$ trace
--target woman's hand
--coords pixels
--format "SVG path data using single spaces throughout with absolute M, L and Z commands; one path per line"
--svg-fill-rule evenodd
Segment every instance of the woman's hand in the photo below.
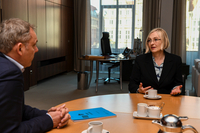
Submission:
M 154 89 L 150 87 L 152 86 L 150 86 L 143 88 L 143 84 L 140 82 L 139 88 L 138 91 L 139 93 L 143 93 L 144 94 L 147 90 L 152 89 Z
M 181 93 L 181 90 L 180 90 L 182 87 L 182 85 L 180 85 L 178 86 L 172 90 L 170 94 L 172 95 L 176 95 Z

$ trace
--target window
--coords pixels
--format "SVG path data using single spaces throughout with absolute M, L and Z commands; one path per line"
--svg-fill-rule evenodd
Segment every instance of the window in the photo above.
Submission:
M 122 11 L 120 11 L 120 15 L 122 15 Z
M 130 31 L 126 31 L 126 39 L 130 39 Z
M 129 15 L 129 10 L 126 10 L 126 15 Z
M 119 20 L 119 24 L 121 25 L 122 24 L 122 20 Z
M 198 51 L 198 45 L 196 45 L 194 44 L 199 43 L 199 40 L 198 39 L 200 35 L 199 30 L 200 16 L 199 18 L 200 5 L 200 1 L 187 0 L 186 13 L 186 38 L 187 42 L 186 47 L 186 51 Z
M 91 21 L 96 20 L 97 22 L 92 24 L 91 27 L 91 54 L 94 55 L 100 55 L 101 53 L 101 48 L 100 41 L 102 37 L 102 32 L 109 32 L 109 37 L 110 41 L 111 49 L 113 53 L 122 53 L 125 48 L 127 47 L 132 49 L 134 46 L 134 38 L 138 38 L 142 39 L 142 31 L 141 33 L 142 25 L 143 1 L 143 0 L 90 0 L 91 4 Z M 103 68 L 100 68 L 101 72 Z M 107 71 L 107 69 L 104 70 Z
M 113 23 L 113 20 L 110 20 L 110 25 L 114 24 Z
M 113 31 L 109 31 L 110 37 L 110 39 L 113 39 Z
M 118 38 L 121 39 L 121 31 L 119 31 L 119 33 Z
M 200 34 L 200 18 L 199 14 L 200 10 L 200 1 L 190 0 L 185 0 L 187 1 L 186 8 L 186 64 L 189 65 L 190 65 L 190 73 L 192 68 L 192 67 L 194 64 L 194 59 L 199 58 L 199 53 L 200 47 L 199 49 L 200 44 L 199 40 Z
M 109 32 L 110 36 L 110 41 L 112 52 L 118 52 L 118 53 L 122 51 L 127 47 L 129 48 L 133 48 L 134 38 L 142 38 L 141 34 L 142 24 L 142 14 L 143 0 L 89 0 L 91 1 L 91 20 L 96 19 L 94 20 L 99 20 L 98 21 L 96 26 L 92 25 L 92 37 L 91 35 L 92 42 L 91 49 L 96 52 L 90 52 L 93 53 L 101 52 L 100 45 L 99 43 L 102 36 L 102 32 Z M 95 32 L 99 32 L 99 34 L 93 34 L 93 30 Z M 98 14 L 96 15 L 92 15 L 93 14 Z

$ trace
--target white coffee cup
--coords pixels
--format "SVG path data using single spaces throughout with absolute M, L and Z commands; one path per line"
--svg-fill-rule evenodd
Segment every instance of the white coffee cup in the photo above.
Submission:
M 102 133 L 103 127 L 103 122 L 99 121 L 92 121 L 88 123 L 89 126 L 87 130 L 87 133 Z
M 149 105 L 148 110 L 147 112 L 149 113 L 147 113 L 149 117 L 158 118 L 160 117 L 160 113 L 161 111 L 160 107 L 156 106 L 150 106 Z
M 155 89 L 149 89 L 151 90 L 147 90 L 145 93 L 145 96 L 152 97 L 153 98 L 157 96 L 157 90 Z M 147 94 L 148 92 L 148 96 Z
M 137 115 L 142 117 L 146 117 L 147 115 L 147 107 L 148 107 L 146 103 L 138 103 L 137 106 Z

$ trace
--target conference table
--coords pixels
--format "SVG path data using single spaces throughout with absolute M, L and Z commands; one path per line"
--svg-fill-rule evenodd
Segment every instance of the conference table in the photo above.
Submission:
M 137 119 L 133 117 L 133 112 L 137 110 L 137 103 L 146 103 L 149 105 L 160 105 L 163 101 L 166 105 L 163 107 L 162 114 L 163 116 L 167 114 L 174 114 L 178 116 L 187 116 L 189 120 L 182 120 L 182 124 L 184 125 L 188 124 L 193 126 L 196 130 L 200 132 L 200 125 L 199 127 L 200 121 L 200 98 L 191 96 L 172 96 L 168 94 L 159 94 L 162 98 L 157 100 L 147 99 L 143 97 L 143 94 L 136 93 L 132 94 L 117 94 L 103 95 L 87 97 L 74 100 L 63 103 L 59 105 L 66 104 L 66 107 L 71 111 L 94 108 L 102 107 L 116 114 L 116 116 L 107 117 L 91 119 L 78 121 L 74 121 L 70 120 L 67 126 L 61 129 L 53 129 L 47 133 L 80 133 L 84 130 L 88 128 L 88 122 L 93 121 L 103 121 L 103 128 L 109 131 L 109 133 L 157 133 L 159 129 L 157 125 L 152 124 L 152 120 L 146 119 Z M 192 133 L 192 131 L 186 131 L 183 133 Z
M 105 56 L 105 58 L 97 58 L 100 57 L 104 57 L 102 56 L 96 56 L 98 57 L 92 56 L 92 58 L 86 58 L 82 57 L 78 59 L 83 60 L 90 61 L 90 76 L 88 88 L 90 85 L 93 73 L 93 62 L 96 61 L 96 79 L 99 79 L 99 62 L 103 62 L 107 61 L 105 62 L 112 61 L 119 61 L 120 63 L 120 87 L 121 91 L 123 89 L 122 85 L 123 87 L 122 80 L 122 62 L 125 61 L 129 60 L 133 60 L 136 58 L 122 58 L 118 56 L 113 57 L 109 56 Z M 96 93 L 98 90 L 98 80 L 96 80 Z

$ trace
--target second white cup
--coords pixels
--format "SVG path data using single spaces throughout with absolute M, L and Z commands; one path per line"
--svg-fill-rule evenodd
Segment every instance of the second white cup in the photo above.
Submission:
M 148 106 L 148 110 L 147 113 L 148 111 L 148 116 L 151 117 L 155 118 L 159 118 L 160 116 L 161 109 L 159 107 L 155 106 L 150 106 L 149 108 Z
M 89 126 L 87 130 L 87 133 L 102 133 L 103 127 L 103 122 L 99 121 L 92 121 L 88 123 L 88 127 Z

